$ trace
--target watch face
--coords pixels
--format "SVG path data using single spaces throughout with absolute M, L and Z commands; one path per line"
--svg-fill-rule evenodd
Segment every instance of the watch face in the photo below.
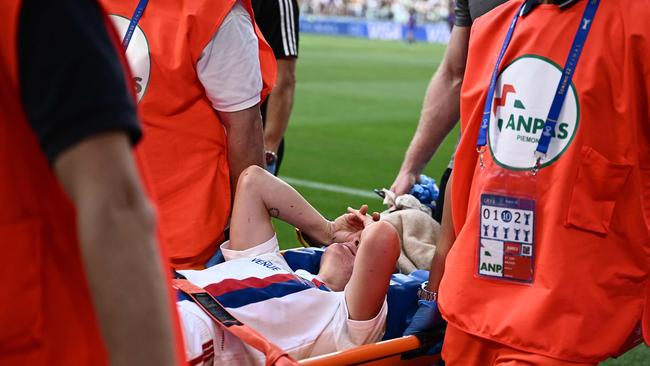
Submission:
M 417 294 L 419 299 L 422 300 L 426 300 L 427 295 L 424 291 L 423 289 L 419 289 Z
M 437 294 L 438 293 L 429 291 L 421 287 L 422 288 L 418 289 L 417 295 L 420 300 L 431 301 L 436 301 L 437 299 Z
M 267 165 L 276 163 L 277 159 L 277 155 L 274 153 L 270 151 L 266 151 L 265 153 L 265 157 L 266 163 Z

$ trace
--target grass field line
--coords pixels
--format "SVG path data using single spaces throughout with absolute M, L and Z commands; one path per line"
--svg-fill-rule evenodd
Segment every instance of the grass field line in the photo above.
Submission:
M 291 185 L 298 186 L 339 193 L 362 197 L 367 198 L 379 198 L 372 192 L 365 190 L 354 188 L 325 183 L 312 181 L 289 177 L 281 176 L 280 178 L 286 182 Z

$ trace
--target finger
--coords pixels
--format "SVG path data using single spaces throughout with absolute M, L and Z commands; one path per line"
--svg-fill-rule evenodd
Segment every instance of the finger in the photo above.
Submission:
M 410 191 L 416 180 L 416 176 L 399 176 L 392 185 L 390 190 L 398 196 L 408 193 Z
M 362 214 L 361 212 L 357 212 L 355 215 L 355 221 L 361 225 L 361 228 L 364 228 L 371 224 L 375 221 L 372 216 L 371 216 L 366 213 L 367 214 Z
M 366 215 L 368 211 L 368 206 L 365 204 L 364 204 L 360 207 L 359 211 L 362 215 Z
M 348 212 L 349 214 L 353 214 L 358 219 L 362 221 L 360 222 L 363 222 L 365 217 L 365 213 L 363 213 L 350 207 L 348 207 Z M 367 208 L 366 209 L 367 211 Z
M 402 182 L 397 183 L 397 182 L 391 186 L 390 191 L 392 191 L 397 196 L 402 195 L 405 190 L 404 185 Z
M 399 188 L 392 192 L 394 192 L 396 197 L 406 194 L 410 191 L 410 187 L 401 187 Z
M 372 220 L 375 221 L 379 221 L 380 219 L 380 214 L 377 212 L 373 212 L 372 215 Z
M 364 216 L 359 213 L 354 213 L 356 214 L 346 214 L 348 215 L 346 218 L 349 224 L 355 228 L 358 229 L 363 229 L 365 226 L 365 216 Z

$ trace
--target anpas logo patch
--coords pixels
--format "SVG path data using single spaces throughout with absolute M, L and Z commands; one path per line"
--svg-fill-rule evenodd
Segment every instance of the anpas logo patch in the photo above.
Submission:
M 138 102 L 142 99 L 147 89 L 150 77 L 151 63 L 149 46 L 145 34 L 139 26 L 136 27 L 127 50 L 126 55 L 127 59 L 133 75 L 136 93 Z M 120 40 L 122 40 L 130 24 L 130 19 L 116 15 L 110 15 L 110 18 L 117 31 Z
M 538 56 L 526 55 L 515 60 L 502 71 L 498 78 L 492 108 L 489 125 L 489 146 L 495 162 L 503 167 L 515 170 L 530 169 L 535 165 L 535 153 L 557 86 L 562 74 L 562 68 L 549 60 Z M 551 164 L 561 156 L 574 138 L 579 122 L 579 107 L 575 86 L 571 83 L 554 131 L 548 131 L 552 136 L 547 156 L 542 162 L 542 168 Z
M 479 274 L 499 277 L 503 277 L 503 271 L 504 267 L 503 258 L 503 242 L 495 240 L 481 238 L 480 241 L 479 270 Z

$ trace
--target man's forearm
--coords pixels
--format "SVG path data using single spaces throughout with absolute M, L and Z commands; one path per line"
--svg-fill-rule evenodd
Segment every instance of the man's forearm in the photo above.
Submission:
M 172 331 L 172 320 L 170 302 L 159 251 L 155 239 L 155 230 L 153 209 L 144 205 L 138 205 L 142 207 L 106 207 L 100 212 L 79 212 L 79 235 L 82 243 L 84 260 L 96 310 L 101 320 L 103 333 L 108 346 L 112 365 L 175 365 L 175 344 Z
M 255 106 L 238 112 L 219 112 L 219 116 L 227 131 L 228 149 L 228 161 L 229 165 L 232 197 L 234 198 L 238 179 L 242 171 L 253 164 L 264 168 L 264 155 L 263 132 L 259 104 Z
M 459 104 L 461 79 L 456 78 L 448 72 L 441 70 L 435 74 L 430 83 L 424 101 L 420 120 L 415 134 L 406 153 L 400 170 L 410 172 L 414 174 L 420 174 L 444 139 L 454 127 L 459 118 Z
M 100 327 L 113 365 L 174 365 L 177 360 L 171 303 L 155 236 L 155 219 L 153 211 L 140 185 L 128 140 L 125 134 L 109 133 L 90 138 L 67 150 L 55 161 L 55 170 L 63 186 L 77 208 L 78 232 L 85 269 Z
M 455 123 L 459 117 L 460 95 L 460 91 L 464 73 L 467 56 L 470 31 L 470 27 L 454 27 L 452 31 L 452 37 L 443 62 L 447 74 L 452 75 L 451 84 L 451 92 L 444 94 L 446 98 L 450 98 L 454 100 L 439 98 L 444 103 L 449 103 L 454 108 L 446 110 L 447 121 Z M 445 269 L 445 264 L 447 255 L 455 240 L 455 235 L 452 217 L 452 199 L 453 171 L 447 183 L 447 188 L 445 192 L 440 238 L 433 257 L 429 279 L 428 290 L 437 291 Z M 436 84 L 432 91 L 436 92 L 438 87 L 444 86 Z M 435 94 L 427 97 L 435 98 Z M 447 126 L 450 130 L 453 125 Z
M 266 149 L 277 153 L 280 143 L 288 125 L 293 105 L 295 88 L 295 70 L 296 58 L 282 59 L 277 60 L 278 74 L 276 85 L 273 90 L 268 99 L 264 132 L 264 144 Z
M 417 178 L 445 138 L 456 124 L 460 116 L 460 93 L 465 67 L 470 29 L 466 27 L 453 27 L 450 42 L 442 62 L 440 66 L 429 83 L 423 104 L 420 120 L 415 134 L 409 146 L 397 177 L 391 188 L 397 195 L 407 193 Z

